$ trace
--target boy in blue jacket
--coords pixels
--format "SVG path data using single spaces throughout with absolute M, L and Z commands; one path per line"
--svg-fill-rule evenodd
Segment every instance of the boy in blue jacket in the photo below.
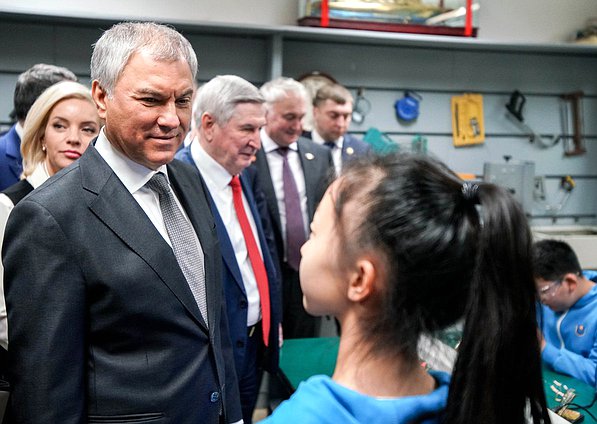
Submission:
M 543 360 L 557 372 L 569 375 L 595 387 L 596 381 L 597 351 L 597 285 L 594 281 L 597 277 L 597 271 L 582 271 L 576 255 L 569 245 L 564 242 L 553 240 L 542 240 L 534 244 L 534 272 L 539 298 L 543 305 L 540 323 L 540 337 Z

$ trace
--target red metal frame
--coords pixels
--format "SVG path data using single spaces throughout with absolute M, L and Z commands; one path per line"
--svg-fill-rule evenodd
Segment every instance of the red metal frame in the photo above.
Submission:
M 329 19 L 329 0 L 321 0 L 321 18 L 309 17 L 304 17 L 298 20 L 299 25 L 305 26 L 339 28 L 342 29 L 356 29 L 378 31 L 400 32 L 407 33 L 424 34 L 447 35 L 455 36 L 476 37 L 477 33 L 477 28 L 472 27 L 472 0 L 466 0 L 465 27 L 456 27 L 432 26 L 414 24 L 404 24 L 368 21 L 362 21 L 342 19 Z

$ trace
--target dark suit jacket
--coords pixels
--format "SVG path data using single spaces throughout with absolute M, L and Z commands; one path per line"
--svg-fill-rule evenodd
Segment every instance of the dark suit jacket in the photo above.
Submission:
M 298 141 L 298 150 L 305 180 L 308 214 L 309 222 L 312 221 L 314 213 L 334 174 L 334 168 L 330 150 L 326 146 L 321 146 L 306 138 L 300 137 Z M 259 150 L 256 156 L 256 161 L 251 165 L 255 170 L 259 186 L 263 191 L 267 202 L 267 206 L 274 233 L 279 260 L 282 261 L 284 256 L 284 240 L 281 233 L 285 230 L 281 227 L 280 216 L 276 196 L 266 156 L 263 150 Z
M 19 181 L 23 169 L 22 164 L 22 158 L 20 150 L 21 141 L 16 131 L 16 127 L 14 124 L 7 133 L 0 137 L 0 191 L 14 184 Z
M 245 347 L 247 343 L 247 299 L 243 281 L 233 248 L 226 228 L 210 195 L 210 202 L 215 221 L 222 254 L 223 266 L 223 285 L 225 293 L 230 334 L 237 368 L 241 373 L 245 363 Z M 267 224 L 262 221 L 268 217 L 261 213 L 249 185 L 252 183 L 251 178 L 241 173 L 240 179 L 244 194 L 250 207 L 250 211 L 254 219 L 262 252 L 269 283 L 271 320 L 269 339 L 269 346 L 266 352 L 264 368 L 273 373 L 277 371 L 279 354 L 278 329 L 281 319 L 281 299 L 279 275 L 272 259 L 271 253 L 275 248 L 272 236 L 267 239 L 265 230 L 270 229 Z M 190 152 L 190 145 L 177 153 L 176 158 L 184 162 L 195 165 Z
M 197 183 L 199 176 L 197 170 L 176 160 L 167 166 L 170 181 L 200 240 L 204 252 L 209 329 L 205 326 L 194 298 L 171 249 L 135 200 L 94 148 L 90 146 L 79 160 L 53 177 L 18 204 L 11 214 L 7 225 L 3 251 L 6 294 L 10 325 L 10 366 L 13 387 L 12 406 L 17 422 L 37 423 L 130 422 L 173 423 L 218 423 L 222 409 L 230 423 L 241 419 L 240 405 L 221 284 L 221 263 L 215 225 L 203 186 Z
M 344 134 L 344 138 L 341 157 L 342 157 L 342 163 L 345 163 L 350 160 L 357 157 L 367 154 L 371 151 L 371 145 L 367 143 L 348 133 Z M 309 139 L 312 139 L 312 132 L 303 132 L 304 136 Z
M 343 163 L 351 159 L 367 154 L 371 151 L 371 145 L 365 142 L 350 134 L 346 133 L 344 137 L 342 152 L 342 159 Z

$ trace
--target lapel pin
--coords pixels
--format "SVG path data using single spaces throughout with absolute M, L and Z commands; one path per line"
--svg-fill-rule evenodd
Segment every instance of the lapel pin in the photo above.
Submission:
M 312 160 L 316 157 L 310 152 L 306 152 L 308 153 L 305 153 L 305 158 L 308 160 Z
M 349 155 L 353 155 L 354 153 L 354 149 L 352 147 L 348 147 L 346 150 L 346 153 Z

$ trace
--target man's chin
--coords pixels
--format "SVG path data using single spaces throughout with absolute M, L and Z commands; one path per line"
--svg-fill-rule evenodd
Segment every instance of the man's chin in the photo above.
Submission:
M 152 155 L 146 159 L 145 165 L 154 170 L 158 169 L 158 168 L 171 162 L 174 158 L 176 150 L 172 151 L 163 151 L 157 152 Z

